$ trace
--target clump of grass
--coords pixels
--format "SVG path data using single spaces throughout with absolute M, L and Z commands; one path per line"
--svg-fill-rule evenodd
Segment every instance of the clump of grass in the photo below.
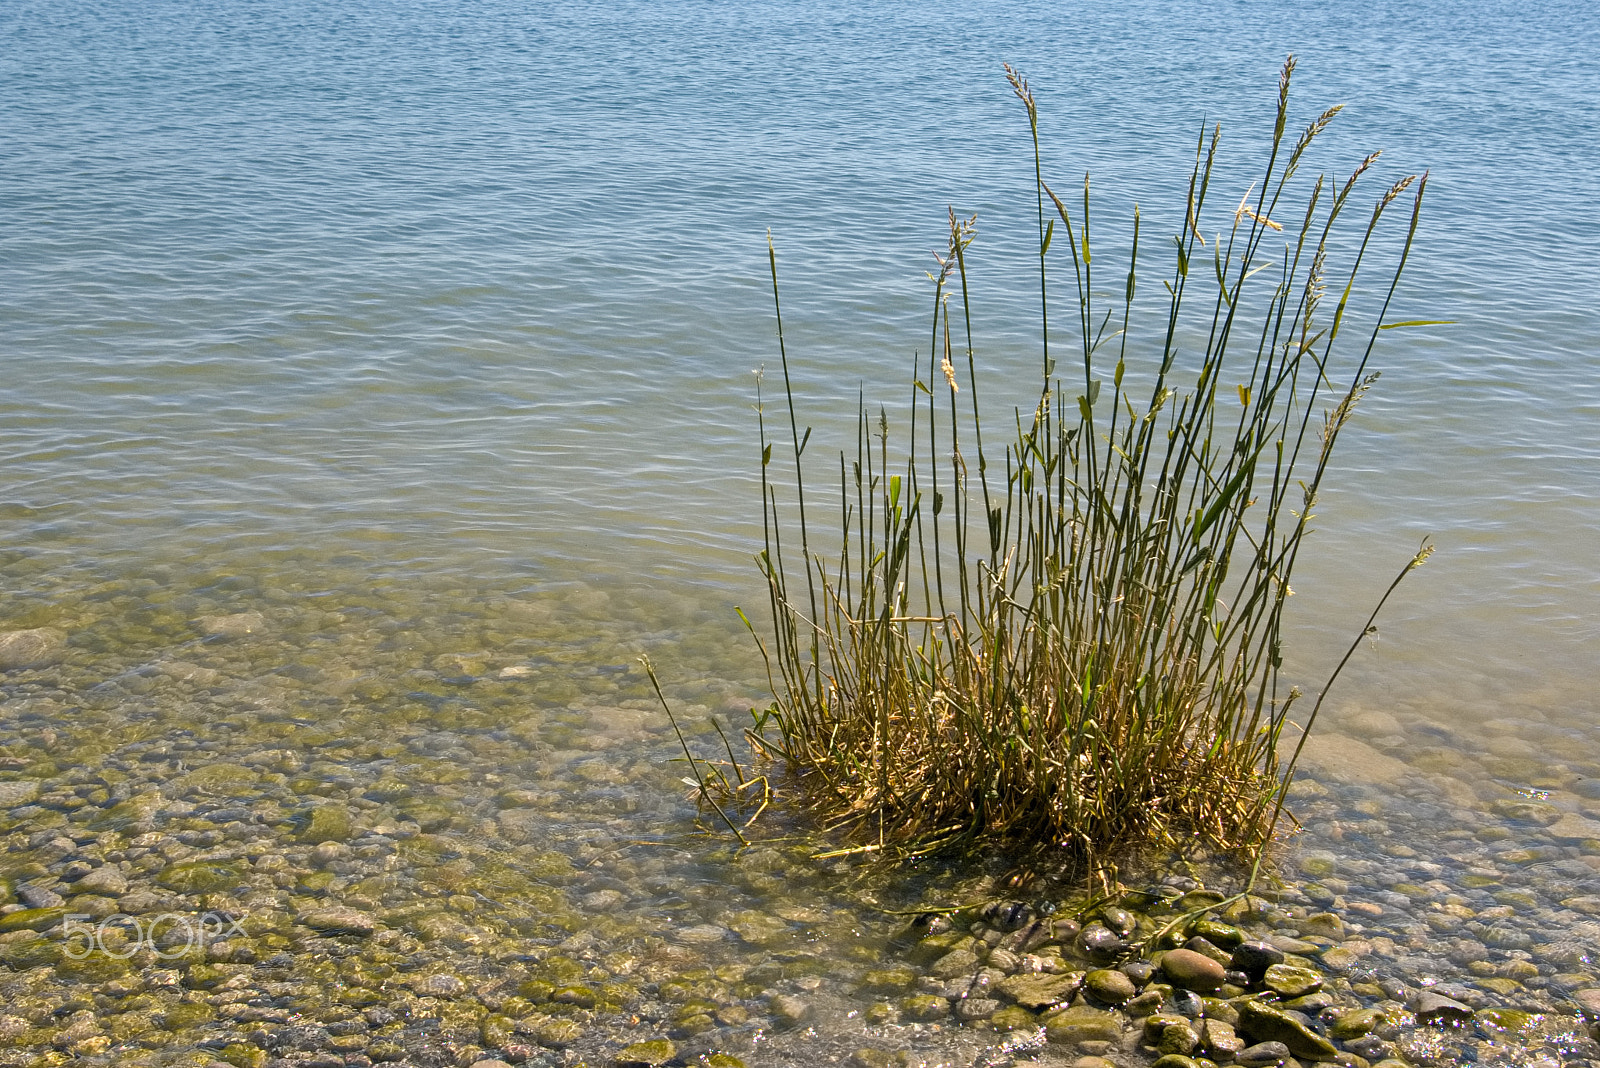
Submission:
M 1381 330 L 1385 316 L 1414 240 L 1426 176 L 1395 181 L 1344 239 L 1347 208 L 1378 154 L 1365 158 L 1345 182 L 1296 181 L 1304 154 L 1340 110 L 1331 107 L 1286 141 L 1292 56 L 1282 70 L 1266 173 L 1235 207 L 1210 207 L 1221 128 L 1202 129 L 1175 234 L 1164 247 L 1166 303 L 1154 322 L 1135 321 L 1142 220 L 1135 208 L 1127 274 L 1106 280 L 1091 238 L 1089 186 L 1063 200 L 1042 178 L 1037 103 L 1025 78 L 1005 69 L 1033 137 L 1043 355 L 1038 396 L 1016 415 L 1003 450 L 985 440 L 966 259 L 976 226 L 950 212 L 947 250 L 933 279 L 932 345 L 915 377 L 909 446 L 892 461 L 887 415 L 859 410 L 854 456 L 839 454 L 837 540 L 823 549 L 801 464 L 811 430 L 801 431 L 782 332 L 776 254 L 769 245 L 787 414 L 793 495 L 783 494 L 765 414 L 760 423 L 765 547 L 757 558 L 770 594 L 772 637 L 761 641 L 776 699 L 749 733 L 758 750 L 787 764 L 790 791 L 829 828 L 851 832 L 854 850 L 917 854 L 975 844 L 1046 846 L 1097 859 L 1126 846 L 1195 844 L 1256 856 L 1271 837 L 1298 750 L 1286 732 L 1300 692 L 1279 679 L 1288 585 L 1337 441 L 1377 375 L 1368 365 Z M 1358 275 L 1385 248 L 1390 258 L 1373 328 L 1355 341 L 1342 328 Z M 1065 259 L 1076 287 L 1071 353 L 1051 347 L 1050 268 Z M 1412 211 L 1402 241 L 1378 236 L 1387 209 L 1409 191 Z M 1109 283 L 1122 299 L 1101 307 Z M 1341 249 L 1348 266 L 1328 278 Z

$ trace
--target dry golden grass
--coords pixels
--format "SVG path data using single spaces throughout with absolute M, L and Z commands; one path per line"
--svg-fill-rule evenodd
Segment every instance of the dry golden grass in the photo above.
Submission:
M 838 543 L 819 551 L 820 527 L 808 521 L 802 435 L 782 332 L 776 254 L 770 251 L 789 434 L 777 461 L 764 414 L 761 429 L 765 547 L 758 559 L 768 587 L 773 631 L 762 643 L 776 696 L 750 733 L 755 746 L 788 767 L 787 794 L 860 850 L 912 855 L 978 843 L 1055 847 L 1091 859 L 1128 846 L 1201 844 L 1251 857 L 1271 838 L 1294 761 L 1284 734 L 1300 693 L 1279 679 L 1288 584 L 1337 440 L 1375 376 L 1368 364 L 1381 330 L 1384 318 L 1413 244 L 1426 177 L 1396 181 L 1340 244 L 1347 206 L 1377 156 L 1367 157 L 1344 183 L 1294 182 L 1304 154 L 1339 110 L 1328 109 L 1285 145 L 1292 57 L 1284 66 L 1266 171 L 1209 241 L 1204 237 L 1221 129 L 1201 130 L 1179 229 L 1164 247 L 1166 303 L 1159 316 L 1136 300 L 1142 219 L 1135 210 L 1126 277 L 1109 280 L 1123 299 L 1103 310 L 1100 252 L 1090 247 L 1088 180 L 1069 206 L 1042 178 L 1037 104 L 1026 79 L 1006 68 L 1033 135 L 1043 347 L 1038 393 L 1016 416 L 1003 451 L 988 450 L 981 416 L 966 259 L 975 224 L 950 213 L 947 249 L 934 282 L 932 349 L 915 373 L 910 440 L 891 449 L 887 418 L 859 410 L 856 447 L 839 455 Z M 1076 345 L 1063 375 L 1049 346 L 1048 270 L 1065 255 L 1076 287 Z M 1360 339 L 1343 335 L 1358 273 L 1381 249 L 1391 262 L 1371 298 L 1377 314 Z M 1413 205 L 1403 239 L 1377 237 L 1387 207 L 1409 190 Z M 1139 393 L 1124 382 L 1130 359 L 1141 359 Z M 1178 336 L 1208 338 L 1203 351 L 1178 347 Z M 1334 259 L 1348 261 L 1338 278 L 1324 277 Z

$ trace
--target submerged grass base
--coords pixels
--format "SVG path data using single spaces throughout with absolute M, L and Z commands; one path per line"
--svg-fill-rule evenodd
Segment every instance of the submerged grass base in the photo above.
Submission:
M 758 559 L 769 589 L 773 634 L 763 643 L 776 699 L 750 733 L 756 747 L 789 767 L 798 802 L 860 850 L 916 854 L 980 844 L 1058 849 L 1100 860 L 1125 847 L 1202 845 L 1251 858 L 1271 839 L 1293 763 L 1290 715 L 1300 692 L 1281 683 L 1283 621 L 1290 580 L 1336 440 L 1375 376 L 1368 361 L 1385 316 L 1414 239 L 1425 180 L 1406 176 L 1384 190 L 1351 238 L 1337 225 L 1375 153 L 1342 184 L 1294 181 L 1306 152 L 1340 109 L 1325 110 L 1291 143 L 1285 141 L 1292 56 L 1282 71 L 1265 176 L 1225 213 L 1209 208 L 1221 129 L 1203 130 L 1170 246 L 1164 307 L 1136 302 L 1142 221 L 1136 210 L 1126 272 L 1109 279 L 1091 240 L 1089 182 L 1070 207 L 1041 177 L 1036 101 L 1026 80 L 1006 70 L 1033 135 L 1043 351 L 1037 395 L 1018 413 L 1003 451 L 985 445 L 965 256 L 976 226 L 950 212 L 948 246 L 934 283 L 930 352 L 914 371 L 909 438 L 892 456 L 887 414 L 860 410 L 855 451 L 838 454 L 838 542 L 822 550 L 818 526 L 807 518 L 806 446 L 782 335 L 775 252 L 771 261 L 787 407 L 793 497 L 783 500 L 764 416 L 761 447 L 765 547 Z M 1075 344 L 1060 366 L 1051 344 L 1049 265 L 1066 250 L 1076 288 Z M 1386 208 L 1414 185 L 1413 208 L 1402 240 L 1378 231 Z M 1356 284 L 1366 259 L 1391 256 L 1391 272 L 1370 295 Z M 1339 343 L 1360 308 L 1370 327 L 1354 346 Z M 1109 286 L 1121 301 L 1099 307 Z

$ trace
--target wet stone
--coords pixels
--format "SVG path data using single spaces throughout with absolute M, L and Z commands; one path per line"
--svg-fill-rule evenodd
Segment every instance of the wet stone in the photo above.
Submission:
M 996 948 L 989 953 L 986 963 L 992 969 L 1009 974 L 1017 972 L 1021 965 L 1020 959 L 1015 953 L 1005 949 Z
M 1051 923 L 1041 919 L 1009 933 L 1002 938 L 997 948 L 1001 950 L 1018 954 L 1026 954 L 1053 940 Z
M 789 994 L 780 994 L 771 998 L 768 1005 L 768 1010 L 774 1019 L 781 1027 L 790 1028 L 799 1026 L 809 1018 L 812 1012 L 812 1007 L 809 1002 L 797 996 Z
M 1600 988 L 1589 987 L 1573 991 L 1569 996 L 1571 1001 L 1576 1005 L 1585 1019 L 1592 1023 L 1600 1022 Z
M 352 835 L 353 830 L 351 817 L 349 811 L 341 805 L 326 804 L 318 806 L 312 810 L 309 821 L 300 835 L 300 841 L 310 844 L 347 841 Z
M 1139 960 L 1125 963 L 1119 968 L 1133 982 L 1136 987 L 1141 987 L 1150 982 L 1155 972 L 1154 966 L 1149 961 Z
M 1207 957 L 1221 965 L 1226 969 L 1231 965 L 1231 954 L 1215 945 L 1205 938 L 1196 936 L 1189 939 L 1182 948 L 1195 952 Z
M 1302 1021 L 1289 1013 L 1255 1000 L 1248 1000 L 1239 1005 L 1240 1017 L 1238 1032 L 1243 1036 L 1256 1042 L 1282 1042 L 1295 1056 L 1321 1060 L 1331 1059 L 1335 1052 L 1332 1043 L 1314 1031 Z
M 1541 1020 L 1540 1015 L 1521 1010 L 1509 1008 L 1486 1008 L 1476 1012 L 1476 1020 L 1480 1030 L 1493 1036 L 1526 1034 L 1535 1028 Z
M 592 1009 L 598 1002 L 595 992 L 584 986 L 572 985 L 558 988 L 553 993 L 550 1000 L 559 1004 L 572 1005 L 582 1009 Z
M 204 637 L 214 639 L 233 639 L 263 632 L 267 626 L 266 618 L 262 613 L 253 611 L 239 613 L 206 615 L 199 617 L 194 624 Z
M 1234 1062 L 1242 1068 L 1274 1068 L 1285 1063 L 1292 1054 L 1287 1045 L 1277 1041 L 1268 1041 L 1245 1047 L 1235 1054 Z
M 950 1000 L 935 994 L 921 994 L 908 997 L 899 1002 L 902 1016 L 908 1020 L 925 1022 L 939 1019 L 950 1014 Z
M 1081 932 L 1081 926 L 1076 920 L 1069 918 L 1063 918 L 1050 921 L 1049 927 L 1051 940 L 1063 943 L 1068 943 L 1075 939 Z
M 20 630 L 0 631 L 0 671 L 7 671 L 48 666 L 58 662 L 64 656 L 67 636 L 65 632 L 55 628 L 46 627 Z
M 971 972 L 978 966 L 979 961 L 976 953 L 966 949 L 960 949 L 951 952 L 938 959 L 929 969 L 929 974 L 940 979 L 950 979 Z
M 1187 1055 L 1193 1052 L 1199 1044 L 1199 1037 L 1193 1026 L 1188 1021 L 1173 1024 L 1163 1029 L 1156 1048 L 1161 1052 Z
M 1017 975 L 1004 980 L 996 986 L 999 993 L 1027 1009 L 1039 1010 L 1069 1000 L 1078 992 L 1084 981 L 1083 973 L 1068 973 L 1059 975 Z
M 17 888 L 16 894 L 19 899 L 31 909 L 57 909 L 65 904 L 65 898 L 60 894 L 48 888 L 34 885 L 25 885 Z
M 533 1030 L 533 1036 L 540 1045 L 550 1049 L 565 1049 L 579 1041 L 583 1034 L 583 1029 L 576 1021 L 568 1019 L 545 1019 L 538 1023 Z
M 157 877 L 158 884 L 168 889 L 185 894 L 197 894 L 228 889 L 238 884 L 242 877 L 240 869 L 231 864 L 213 861 L 196 861 L 171 865 L 162 871 Z
M 1211 1059 L 1223 1062 L 1233 1060 L 1239 1052 L 1245 1048 L 1245 1042 L 1237 1036 L 1235 1029 L 1231 1024 L 1216 1019 L 1207 1019 L 1202 1022 L 1199 1033 L 1200 1047 Z
M 939 992 L 943 996 L 950 999 L 978 996 L 992 996 L 989 991 L 1007 978 L 1003 973 L 984 967 L 969 975 L 960 976 L 944 982 Z
M 1002 932 L 1010 932 L 1029 925 L 1037 919 L 1037 912 L 1027 903 L 1013 901 L 996 903 L 986 907 L 982 913 L 983 920 Z
M 412 985 L 413 991 L 422 997 L 456 998 L 465 994 L 468 989 L 467 983 L 460 977 L 449 973 L 439 973 L 417 979 Z
M 1423 991 L 1417 995 L 1411 1006 L 1419 1022 L 1428 1024 L 1459 1025 L 1471 1020 L 1474 1014 L 1472 1009 L 1458 1001 L 1432 991 Z
M 20 780 L 9 782 L 0 782 L 0 808 L 12 808 L 30 803 L 39 797 L 41 790 L 40 782 L 29 780 Z
M 902 992 L 915 983 L 917 976 L 915 970 L 908 967 L 900 966 L 870 970 L 864 974 L 860 988 L 861 992 L 892 994 Z
M 1204 938 L 1214 945 L 1230 952 L 1245 941 L 1245 934 L 1237 927 L 1217 920 L 1201 919 L 1190 927 L 1191 935 Z
M 1088 973 L 1084 982 L 1084 992 L 1106 1004 L 1121 1005 L 1135 996 L 1137 992 L 1135 985 L 1129 977 L 1121 971 L 1106 969 L 1097 969 Z
M 995 1011 L 990 1018 L 990 1026 L 999 1031 L 1039 1031 L 1042 1035 L 1042 1029 L 1038 1028 L 1037 1018 L 1029 1011 L 1019 1006 L 1003 1006 Z
M 83 875 L 71 886 L 70 891 L 73 895 L 88 894 L 96 894 L 117 898 L 127 891 L 129 884 L 125 875 L 114 865 L 103 865 Z
M 1163 993 L 1157 990 L 1147 990 L 1123 1005 L 1123 1011 L 1132 1018 L 1147 1017 L 1159 1010 L 1165 999 Z
M 1223 965 L 1209 957 L 1191 950 L 1179 948 L 1167 951 L 1161 958 L 1160 967 L 1165 976 L 1176 986 L 1201 992 L 1209 992 L 1217 989 L 1223 984 L 1225 976 Z
M 1145 1044 L 1153 1046 L 1159 1045 L 1162 1037 L 1169 1028 L 1180 1026 L 1188 1026 L 1189 1022 L 1188 1018 L 1174 1013 L 1156 1013 L 1146 1017 L 1142 1025 L 1142 1040 Z
M 955 1014 L 964 1021 L 972 1022 L 987 1019 L 1000 1009 L 1000 1003 L 996 1000 L 988 998 L 964 998 L 955 1002 Z
M 1270 944 L 1284 952 L 1287 956 L 1297 956 L 1305 958 L 1311 957 L 1320 952 L 1322 947 L 1316 942 L 1306 940 L 1285 935 L 1272 935 L 1269 940 Z
M 1120 937 L 1126 937 L 1135 929 L 1136 921 L 1132 913 L 1120 906 L 1108 905 L 1101 910 L 1100 916 L 1106 927 Z
M 1341 940 L 1345 938 L 1345 930 L 1342 918 L 1328 911 L 1307 916 L 1300 924 L 1301 935 L 1312 935 Z
M 663 1038 L 636 1043 L 628 1046 L 619 1053 L 615 1061 L 619 1068 L 656 1068 L 673 1060 L 677 1055 L 677 1049 L 671 1041 Z
M 47 930 L 62 922 L 65 909 L 60 907 L 25 908 L 0 917 L 0 933 L 26 930 L 35 931 Z
M 1334 997 L 1324 989 L 1309 994 L 1279 1002 L 1279 1007 L 1311 1016 L 1315 1016 L 1334 1004 Z
M 1324 951 L 1319 958 L 1321 964 L 1329 970 L 1339 974 L 1347 974 L 1360 966 L 1360 959 L 1356 954 L 1346 949 L 1335 947 Z
M 1269 989 L 1277 993 L 1284 999 L 1291 999 L 1300 997 L 1320 989 L 1324 983 L 1322 977 L 1311 970 L 1288 964 L 1275 964 L 1266 969 L 1262 982 Z
M 1083 929 L 1079 935 L 1079 942 L 1086 954 L 1093 960 L 1108 964 L 1126 949 L 1122 938 L 1103 925 L 1096 922 Z
M 352 908 L 342 907 L 330 907 L 310 911 L 301 915 L 300 922 L 306 926 L 325 934 L 359 935 L 364 936 L 372 934 L 376 926 L 375 918 L 371 915 Z
M 1122 1032 L 1122 1023 L 1116 1014 L 1084 1006 L 1070 1007 L 1045 1021 L 1045 1028 L 1050 1041 L 1069 1044 L 1090 1041 L 1105 1041 L 1114 1042 L 1120 1039 Z
M 1190 1018 L 1198 1017 L 1204 1012 L 1204 1000 L 1196 991 L 1181 989 L 1177 989 L 1170 994 L 1169 999 L 1173 1011 Z
M 907 955 L 910 962 L 914 964 L 929 964 L 952 952 L 963 949 L 969 950 L 978 945 L 976 941 L 961 931 L 947 930 L 928 935 L 916 944 Z
M 1244 941 L 1234 948 L 1231 955 L 1231 966 L 1255 979 L 1263 975 L 1273 965 L 1282 964 L 1285 959 L 1284 951 L 1268 943 L 1260 941 Z

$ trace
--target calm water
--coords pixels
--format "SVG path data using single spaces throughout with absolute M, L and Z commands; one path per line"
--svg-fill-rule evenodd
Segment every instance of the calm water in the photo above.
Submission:
M 1455 326 L 1386 333 L 1376 359 L 1385 376 L 1351 432 L 1299 590 L 1296 665 L 1317 679 L 1425 533 L 1441 552 L 1408 583 L 1346 679 L 1332 726 L 1374 710 L 1397 717 L 1400 755 L 1443 746 L 1510 791 L 1559 758 L 1558 803 L 1593 804 L 1566 788 L 1600 773 L 1595 693 L 1600 652 L 1600 371 L 1600 285 L 1591 263 L 1600 238 L 1600 17 L 1588 3 L 1106 4 L 1087 12 L 1046 4 L 551 4 L 156 0 L 135 6 L 11 0 L 0 14 L 0 376 L 0 627 L 57 625 L 127 668 L 161 654 L 166 615 L 312 602 L 330 611 L 322 639 L 337 641 L 341 610 L 375 596 L 433 653 L 517 641 L 515 613 L 456 627 L 503 596 L 571 611 L 584 637 L 568 659 L 577 688 L 649 647 L 671 676 L 724 680 L 691 694 L 712 707 L 748 707 L 760 690 L 730 607 L 754 598 L 754 368 L 776 360 L 763 241 L 775 234 L 801 394 L 818 412 L 902 394 L 906 361 L 925 343 L 928 250 L 942 246 L 945 207 L 979 215 L 977 345 L 997 395 L 1035 360 L 1026 124 L 999 71 L 1008 60 L 1029 74 L 1041 100 L 1046 173 L 1068 187 L 1092 171 L 1107 247 L 1125 249 L 1122 223 L 1139 201 L 1153 248 L 1166 239 L 1200 122 L 1221 121 L 1229 166 L 1216 200 L 1231 203 L 1250 183 L 1284 53 L 1299 55 L 1296 125 L 1333 101 L 1347 104 L 1311 165 L 1339 174 L 1374 147 L 1384 179 L 1431 168 L 1426 220 L 1396 317 L 1455 320 Z M 1338 851 L 1330 823 L 1312 821 L 1308 845 Z

